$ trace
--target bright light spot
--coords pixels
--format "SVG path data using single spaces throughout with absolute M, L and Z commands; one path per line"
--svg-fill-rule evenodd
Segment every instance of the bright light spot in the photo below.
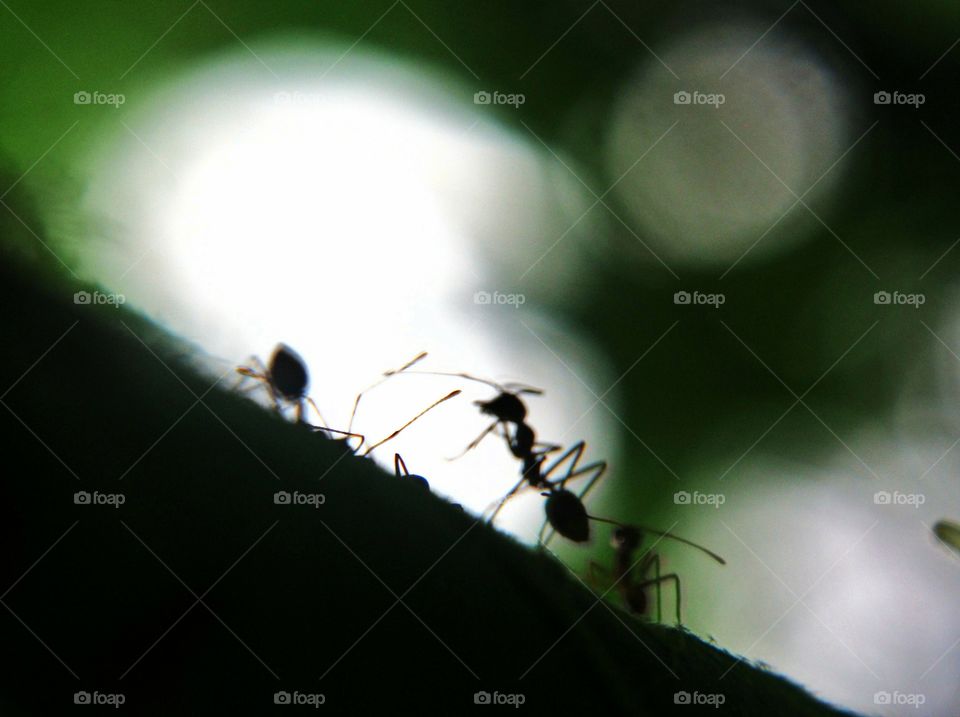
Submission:
M 534 218 L 545 211 L 546 181 L 538 154 L 476 114 L 471 91 L 351 53 L 324 77 L 343 48 L 257 53 L 284 79 L 273 81 L 244 53 L 177 80 L 101 157 L 89 197 L 91 211 L 118 228 L 116 240 L 90 259 L 89 275 L 125 293 L 132 303 L 221 359 L 215 369 L 233 382 L 233 367 L 254 352 L 265 360 L 278 340 L 293 346 L 306 360 L 311 372 L 311 393 L 332 428 L 345 429 L 356 393 L 424 349 L 432 354 L 422 368 L 466 372 L 502 380 L 519 380 L 546 389 L 546 396 L 530 398 L 531 419 L 543 439 L 568 444 L 583 438 L 591 444 L 590 458 L 610 457 L 616 448 L 603 410 L 588 411 L 595 398 L 580 379 L 604 391 L 602 363 L 580 342 L 549 321 L 528 301 L 521 307 L 475 304 L 475 291 L 517 291 L 500 285 L 479 254 L 511 249 L 515 237 L 535 242 Z M 487 425 L 470 400 L 492 397 L 489 387 L 444 378 L 413 376 L 394 379 L 364 398 L 355 428 L 375 441 L 454 388 L 465 388 L 464 396 L 442 406 L 374 455 L 391 470 L 394 450 L 402 453 L 410 470 L 425 475 L 434 489 L 479 512 L 518 480 L 518 465 L 495 437 L 461 462 L 446 463 Z M 505 511 L 502 524 L 531 536 L 543 515 L 543 499 L 535 496 Z
M 764 31 L 751 26 L 716 27 L 684 38 L 663 54 L 663 60 L 681 79 L 676 79 L 655 61 L 647 62 L 621 92 L 609 129 L 607 153 L 608 178 L 620 200 L 638 224 L 639 233 L 664 260 L 731 264 L 749 249 L 751 260 L 788 246 L 816 222 L 800 204 L 791 209 L 799 196 L 821 213 L 817 199 L 826 195 L 844 167 L 831 168 L 849 146 L 844 95 L 829 70 L 805 47 L 782 42 L 763 42 L 744 53 Z

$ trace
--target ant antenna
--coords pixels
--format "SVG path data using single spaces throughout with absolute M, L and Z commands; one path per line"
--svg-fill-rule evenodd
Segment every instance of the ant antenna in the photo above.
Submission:
M 633 528 L 642 532 L 648 532 L 663 537 L 672 539 L 697 549 L 701 551 L 722 565 L 726 565 L 726 561 L 722 557 L 703 546 L 667 531 L 663 531 L 635 524 L 627 525 L 614 520 L 588 515 L 591 520 L 611 524 L 623 528 Z
M 428 354 L 425 350 L 397 369 L 386 371 L 381 378 L 363 390 L 357 396 L 351 414 L 347 430 L 350 431 L 356 415 L 361 398 L 368 392 L 381 384 L 391 377 L 404 371 L 425 358 Z
M 466 373 L 458 372 L 416 371 L 408 371 L 407 374 L 428 375 L 454 377 L 481 383 L 502 392 L 513 387 L 513 393 L 522 394 L 542 395 L 545 392 L 541 389 L 516 383 L 500 384 L 490 380 L 477 377 Z
M 363 457 L 367 456 L 376 448 L 394 438 L 405 429 L 435 407 L 444 402 L 460 394 L 461 390 L 458 389 L 453 391 L 442 398 L 436 401 L 407 422 L 388 436 L 374 444 L 362 454 Z

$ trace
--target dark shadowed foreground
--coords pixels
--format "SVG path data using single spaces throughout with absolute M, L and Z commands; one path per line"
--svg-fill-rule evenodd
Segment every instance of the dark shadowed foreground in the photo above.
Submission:
M 0 701 L 2 715 L 63 713 L 75 700 L 124 701 L 122 709 L 138 715 L 268 713 L 277 700 L 325 702 L 319 710 L 363 714 L 375 708 L 454 714 L 473 709 L 478 691 L 498 700 L 524 700 L 522 710 L 571 714 L 695 714 L 700 709 L 675 705 L 676 696 L 725 701 L 718 714 L 821 715 L 837 713 L 783 679 L 737 659 L 681 630 L 642 623 L 598 600 L 551 558 L 525 548 L 444 502 L 386 474 L 373 465 L 231 393 L 232 371 L 218 383 L 191 367 L 193 353 L 124 307 L 74 303 L 74 291 L 61 280 L 14 273 L 8 259 L 0 277 L 4 325 L 2 430 L 4 438 L 0 636 L 6 659 Z M 275 503 L 275 492 L 286 491 L 300 505 Z

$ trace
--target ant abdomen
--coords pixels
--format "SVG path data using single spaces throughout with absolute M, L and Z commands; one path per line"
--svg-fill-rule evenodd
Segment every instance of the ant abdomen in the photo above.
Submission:
M 282 397 L 291 402 L 300 400 L 306 395 L 309 381 L 308 373 L 304 361 L 295 351 L 281 342 L 276 347 L 271 357 L 269 367 L 269 376 L 273 387 Z
M 581 500 L 577 495 L 566 489 L 556 489 L 544 494 L 547 498 L 545 509 L 547 520 L 557 533 L 575 542 L 586 542 L 589 538 L 589 518 L 586 509 Z

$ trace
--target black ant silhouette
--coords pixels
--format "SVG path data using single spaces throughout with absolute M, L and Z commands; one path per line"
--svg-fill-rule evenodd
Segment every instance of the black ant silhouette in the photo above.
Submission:
M 635 525 L 627 525 L 603 519 L 615 526 L 611 536 L 611 544 L 615 550 L 612 578 L 624 604 L 629 611 L 640 616 L 648 617 L 649 605 L 647 591 L 651 586 L 656 589 L 657 623 L 662 621 L 661 586 L 670 580 L 675 586 L 675 604 L 677 624 L 681 624 L 681 589 L 679 576 L 675 573 L 661 574 L 660 555 L 650 548 L 638 558 L 633 558 L 643 541 L 644 533 L 652 533 L 663 538 L 669 538 L 698 549 L 722 565 L 727 564 L 724 559 L 707 548 L 669 532 Z M 591 582 L 596 582 L 597 572 L 611 574 L 607 569 L 591 560 L 590 565 Z
M 282 413 L 284 405 L 293 404 L 296 410 L 296 419 L 298 423 L 304 423 L 304 403 L 308 402 L 317 410 L 316 406 L 307 394 L 309 383 L 309 376 L 305 363 L 296 351 L 282 343 L 278 343 L 271 356 L 268 366 L 264 366 L 258 357 L 251 357 L 251 363 L 255 364 L 254 368 L 243 366 L 237 367 L 236 371 L 243 376 L 262 382 L 266 387 L 277 411 Z
M 329 428 L 317 405 L 307 394 L 309 375 L 304 361 L 292 348 L 280 342 L 273 351 L 268 367 L 264 367 L 261 361 L 254 356 L 252 362 L 258 364 L 256 368 L 241 366 L 235 370 L 243 376 L 262 382 L 267 388 L 278 412 L 282 413 L 285 405 L 294 404 L 296 411 L 296 422 L 307 426 L 314 431 L 342 435 L 346 441 L 353 437 L 359 439 L 357 445 L 349 448 L 353 454 L 358 452 L 366 440 L 364 435 L 352 431 L 352 427 L 361 399 L 365 394 L 391 377 L 401 373 L 427 356 L 427 352 L 422 352 L 399 368 L 385 373 L 382 378 L 359 393 L 355 400 L 347 431 Z M 361 456 L 367 456 L 376 448 L 392 439 L 436 406 L 460 394 L 461 390 L 455 390 L 433 403 L 391 434 L 370 446 Z M 309 403 L 320 418 L 324 426 L 316 426 L 306 422 L 304 403 Z
M 395 471 L 396 477 L 404 479 L 404 482 L 426 491 L 430 491 L 429 483 L 424 477 L 417 474 L 411 474 L 408 470 L 406 465 L 401 456 L 395 452 Z
M 589 541 L 589 517 L 582 500 L 605 472 L 607 465 L 605 461 L 597 461 L 578 468 L 586 446 L 584 441 L 577 442 L 544 469 L 545 457 L 561 449 L 560 445 L 537 442 L 534 429 L 526 422 L 527 409 L 520 396 L 524 394 L 543 395 L 541 389 L 519 384 L 501 384 L 465 373 L 410 371 L 405 373 L 449 376 L 482 383 L 500 392 L 489 401 L 475 401 L 482 414 L 493 416 L 495 420 L 457 456 L 451 460 L 462 456 L 479 445 L 485 437 L 499 427 L 512 455 L 522 462 L 521 479 L 499 503 L 488 521 L 493 521 L 505 503 L 525 486 L 544 491 L 541 495 L 547 498 L 545 506 L 546 519 L 537 538 L 545 547 L 553 537 L 553 533 L 543 542 L 543 536 L 548 525 L 556 532 L 575 542 Z M 593 474 L 579 495 L 566 489 L 567 482 L 588 474 Z M 572 459 L 565 475 L 551 482 L 550 477 L 561 465 Z
M 522 478 L 499 502 L 489 519 L 492 523 L 506 502 L 526 487 L 544 491 L 540 494 L 548 499 L 545 504 L 546 519 L 538 535 L 538 541 L 546 547 L 552 538 L 553 532 L 544 542 L 543 537 L 548 525 L 555 532 L 575 542 L 583 543 L 589 540 L 590 534 L 589 520 L 604 520 L 589 515 L 583 503 L 584 498 L 608 469 L 605 461 L 595 461 L 584 466 L 578 466 L 586 447 L 586 442 L 580 441 L 569 448 L 544 468 L 547 454 L 560 448 L 552 447 L 546 451 L 530 451 L 522 457 Z M 590 478 L 578 495 L 566 488 L 567 482 L 589 474 Z M 566 472 L 562 477 L 550 481 L 550 476 L 567 461 L 571 461 Z

